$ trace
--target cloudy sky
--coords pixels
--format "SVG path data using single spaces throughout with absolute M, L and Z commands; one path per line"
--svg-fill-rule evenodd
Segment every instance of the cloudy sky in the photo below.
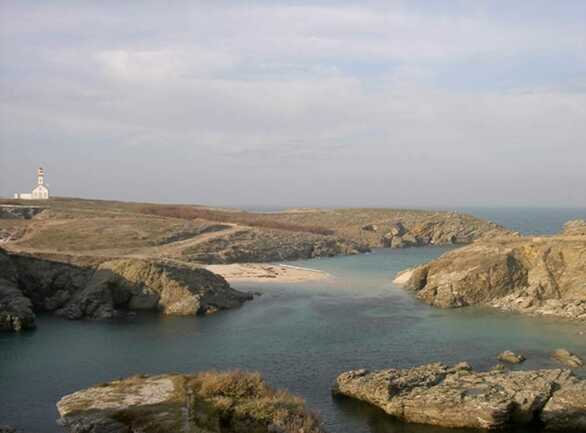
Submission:
M 241 206 L 452 206 L 481 205 L 586 206 L 586 1 L 404 1 L 292 0 L 155 2 L 139 1 L 0 1 L 0 196 L 30 190 L 36 166 L 45 165 L 52 194 L 127 200 L 201 203 Z

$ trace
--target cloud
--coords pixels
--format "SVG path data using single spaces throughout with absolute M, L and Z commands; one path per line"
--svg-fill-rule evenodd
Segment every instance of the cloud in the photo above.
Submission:
M 449 1 L 440 9 L 415 2 L 253 2 L 247 5 L 219 2 L 180 2 L 173 8 L 147 3 L 66 4 L 4 3 L 0 15 L 0 166 L 0 195 L 18 189 L 22 172 L 42 158 L 58 173 L 52 184 L 61 185 L 65 194 L 175 201 L 260 202 L 266 195 L 267 183 L 284 183 L 285 196 L 298 197 L 296 204 L 354 204 L 441 204 L 445 190 L 451 190 L 450 204 L 518 203 L 526 198 L 531 187 L 544 192 L 541 203 L 558 202 L 556 191 L 564 190 L 564 203 L 586 203 L 575 182 L 586 181 L 580 160 L 586 159 L 586 95 L 584 88 L 586 30 L 581 7 L 560 6 L 550 15 L 537 4 L 516 3 L 513 12 L 502 13 L 480 1 L 475 8 Z M 77 173 L 71 166 L 94 164 L 89 185 L 81 185 Z M 126 167 L 137 167 L 149 174 L 145 184 L 136 186 Z M 200 185 L 216 184 L 193 193 L 185 177 Z M 104 172 L 116 179 L 109 183 L 100 178 Z M 124 192 L 116 186 L 128 179 Z M 544 187 L 545 179 L 557 187 Z M 407 187 L 412 194 L 397 191 Z

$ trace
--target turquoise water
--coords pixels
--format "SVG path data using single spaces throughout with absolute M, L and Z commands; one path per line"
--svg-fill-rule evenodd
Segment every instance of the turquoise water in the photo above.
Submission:
M 457 362 L 465 360 L 479 368 L 488 368 L 495 364 L 495 354 L 507 349 L 523 352 L 529 358 L 522 368 L 558 366 L 548 359 L 548 352 L 559 347 L 566 347 L 586 357 L 585 325 L 548 320 L 540 320 L 482 309 L 438 310 L 423 304 L 392 284 L 393 275 L 404 268 L 432 259 L 449 249 L 436 247 L 400 250 L 378 250 L 374 254 L 298 262 L 294 265 L 322 269 L 332 274 L 332 280 L 288 285 L 271 284 L 239 286 L 260 291 L 264 294 L 239 309 L 201 318 L 174 318 L 147 314 L 112 322 L 70 322 L 48 316 L 39 317 L 37 330 L 19 335 L 0 335 L 0 423 L 11 423 L 31 433 L 57 433 L 55 403 L 63 395 L 93 384 L 136 373 L 189 372 L 214 368 L 259 370 L 271 384 L 288 389 L 305 397 L 309 404 L 319 411 L 330 433 L 438 433 L 446 430 L 429 427 L 402 424 L 361 403 L 330 397 L 330 386 L 338 373 L 353 368 L 407 367 L 431 361 Z

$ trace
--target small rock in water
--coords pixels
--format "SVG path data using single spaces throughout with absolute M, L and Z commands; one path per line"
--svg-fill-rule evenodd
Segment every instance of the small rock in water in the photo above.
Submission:
M 517 364 L 522 363 L 526 359 L 523 355 L 514 353 L 515 352 L 509 351 L 508 350 L 501 353 L 497 356 L 497 359 L 501 361 L 506 362 L 513 364 Z
M 584 366 L 584 363 L 582 359 L 576 355 L 565 349 L 558 349 L 553 352 L 552 357 L 558 361 L 570 367 L 576 368 Z

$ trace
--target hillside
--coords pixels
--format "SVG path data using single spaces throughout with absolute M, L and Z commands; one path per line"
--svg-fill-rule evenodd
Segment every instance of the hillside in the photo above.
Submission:
M 371 248 L 384 246 L 395 248 L 415 246 L 467 243 L 479 238 L 507 233 L 505 229 L 489 222 L 465 214 L 416 210 L 371 209 L 306 209 L 269 213 L 259 213 L 185 205 L 164 205 L 76 199 L 56 198 L 44 202 L 0 201 L 0 205 L 12 206 L 17 205 L 38 206 L 42 209 L 29 219 L 0 218 L 0 242 L 7 250 L 50 257 L 67 256 L 69 260 L 82 261 L 90 257 L 97 260 L 125 257 L 150 258 L 166 258 L 203 264 L 214 263 L 257 262 L 302 259 L 364 252 Z

